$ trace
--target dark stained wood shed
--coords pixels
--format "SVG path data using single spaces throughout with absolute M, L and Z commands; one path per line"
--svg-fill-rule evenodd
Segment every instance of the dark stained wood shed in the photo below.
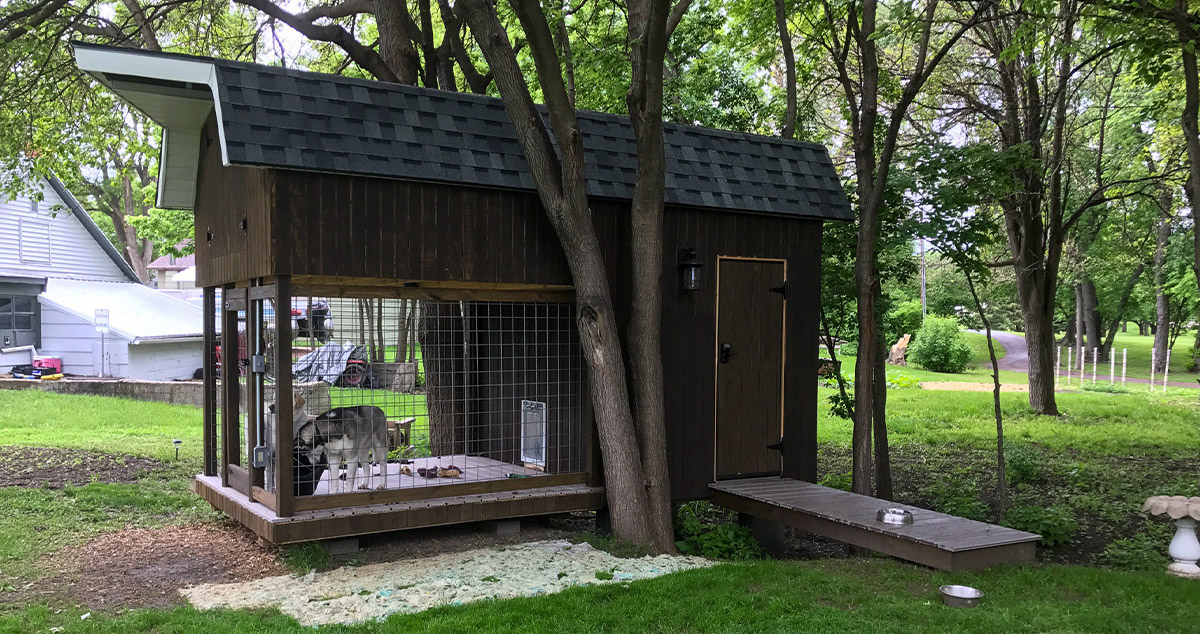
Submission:
M 210 351 L 223 342 L 225 380 L 217 381 L 215 353 L 210 355 L 206 437 L 211 447 L 200 484 L 204 496 L 274 542 L 596 507 L 602 490 L 585 382 L 572 347 L 571 278 L 500 99 L 243 63 L 75 43 L 77 65 L 164 127 L 158 205 L 195 210 L 197 285 L 207 290 Z M 669 123 L 666 127 L 667 177 L 664 267 L 673 276 L 665 280 L 663 351 L 672 491 L 676 500 L 703 499 L 714 481 L 777 474 L 810 481 L 816 476 L 817 363 L 822 221 L 853 219 L 837 174 L 823 146 Z M 297 457 L 285 450 L 270 454 L 273 470 L 256 466 L 251 446 L 292 447 L 296 431 L 284 423 L 254 428 L 270 395 L 294 390 L 291 363 L 229 380 L 232 349 L 253 366 L 257 340 L 269 358 L 298 360 L 301 322 L 272 318 L 304 298 L 367 300 L 384 322 L 383 301 L 419 301 L 425 318 L 448 305 L 456 320 L 452 345 L 465 351 L 454 368 L 463 446 L 453 454 L 530 471 L 491 478 L 382 491 L 306 497 L 292 495 Z M 637 163 L 628 118 L 580 111 L 594 219 L 622 324 L 629 310 L 629 201 Z M 553 420 L 537 432 L 557 441 L 546 449 L 562 458 L 527 459 L 528 421 L 515 403 L 546 402 Z M 435 424 L 434 385 L 430 382 L 410 422 Z M 681 264 L 701 264 L 702 286 L 689 291 L 681 279 Z M 425 343 L 425 376 L 442 381 Z M 324 528 L 311 516 L 318 509 L 335 515 Z M 288 399 L 278 399 L 280 420 L 293 416 Z M 427 509 L 430 499 L 448 500 L 445 512 Z M 538 491 L 558 491 L 555 496 L 521 502 Z M 354 404 L 371 404 L 364 390 L 353 393 Z M 349 396 L 334 383 L 332 405 Z

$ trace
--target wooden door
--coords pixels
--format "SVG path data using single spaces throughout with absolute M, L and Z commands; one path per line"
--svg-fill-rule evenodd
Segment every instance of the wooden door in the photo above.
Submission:
M 781 473 L 781 453 L 767 447 L 780 442 L 782 434 L 786 291 L 786 262 L 781 260 L 764 260 L 733 258 L 718 258 L 717 304 L 715 474 L 717 479 Z

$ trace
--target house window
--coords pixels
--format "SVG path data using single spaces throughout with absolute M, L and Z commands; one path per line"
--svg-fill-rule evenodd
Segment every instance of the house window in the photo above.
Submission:
M 0 330 L 31 331 L 35 330 L 35 298 L 26 296 L 0 296 Z

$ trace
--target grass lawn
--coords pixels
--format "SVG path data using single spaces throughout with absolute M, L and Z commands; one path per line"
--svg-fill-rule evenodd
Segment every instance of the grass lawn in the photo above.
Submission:
M 1200 421 L 1194 391 L 1187 395 L 1064 393 L 1058 397 L 1063 416 L 1052 419 L 1030 415 L 1025 394 L 1003 394 L 1012 507 L 1044 509 L 1037 532 L 1064 530 L 1063 542 L 1041 549 L 1043 565 L 975 573 L 940 573 L 881 557 L 730 564 L 620 586 L 586 587 L 551 596 L 443 608 L 354 627 L 320 629 L 333 632 L 594 632 L 799 632 L 1093 632 L 1190 631 L 1200 596 L 1200 584 L 1169 578 L 1161 572 L 1172 531 L 1169 522 L 1141 518 L 1141 501 L 1153 494 L 1196 495 L 1200 460 Z M 168 466 L 131 484 L 92 484 L 59 490 L 0 487 L 0 634 L 63 627 L 65 632 L 308 632 L 278 612 L 198 612 L 186 608 L 81 616 L 84 610 L 64 605 L 3 605 L 4 583 L 22 584 L 39 578 L 41 556 L 108 530 L 215 519 L 217 515 L 186 489 L 189 477 L 200 469 L 200 412 L 191 408 L 106 398 L 0 391 L 0 445 L 61 447 L 136 454 L 168 461 Z M 995 519 L 995 431 L 990 394 L 899 389 L 888 392 L 889 428 L 897 499 L 988 521 Z M 820 389 L 819 474 L 830 486 L 843 486 L 849 466 L 850 422 L 829 416 L 826 399 L 834 390 Z M 941 607 L 935 586 L 949 582 L 968 583 L 988 593 L 984 605 L 968 612 Z M 362 390 L 334 389 L 335 404 L 357 400 Z M 184 440 L 182 459 L 174 463 L 170 439 Z M 418 407 L 396 399 L 424 398 L 387 393 L 398 407 Z
M 972 365 L 982 365 L 986 367 L 990 360 L 986 334 L 970 332 L 962 333 L 973 350 Z M 1003 359 L 1006 354 L 1005 348 L 997 341 L 993 341 L 997 359 Z
M 0 446 L 56 447 L 141 456 L 163 461 L 165 467 L 143 477 L 135 484 L 94 483 L 55 490 L 36 488 L 0 487 L 0 575 L 30 578 L 39 572 L 35 563 L 40 556 L 100 533 L 130 526 L 156 526 L 217 518 L 209 506 L 187 489 L 193 476 L 202 469 L 201 414 L 197 408 L 104 397 L 53 394 L 34 390 L 0 390 Z M 176 438 L 183 440 L 179 461 L 175 461 L 172 440 Z
M 1195 631 L 1195 607 L 1200 600 L 1200 584 L 1172 578 L 1160 573 L 1123 573 L 1076 567 L 1004 568 L 983 573 L 941 573 L 880 558 L 794 562 L 762 561 L 744 564 L 728 564 L 626 584 L 575 588 L 555 595 L 439 608 L 415 615 L 394 615 L 385 621 L 350 627 L 305 628 L 275 611 L 243 612 L 216 611 L 200 612 L 190 609 L 138 611 L 113 617 L 96 614 L 81 622 L 77 609 L 58 613 L 38 606 L 0 617 L 0 632 L 38 631 L 65 626 L 64 632 L 122 633 L 129 632 L 164 632 L 204 634 L 212 632 L 297 632 L 308 631 L 358 633 L 395 632 L 519 632 L 560 634 L 564 632 L 781 632 L 914 633 L 1075 632 L 1104 633 Z M 942 583 L 965 583 L 981 588 L 987 596 L 981 606 L 970 611 L 943 607 L 935 589 Z

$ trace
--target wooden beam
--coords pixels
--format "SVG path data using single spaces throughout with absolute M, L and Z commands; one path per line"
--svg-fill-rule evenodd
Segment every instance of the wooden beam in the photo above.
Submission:
M 294 499 L 296 511 L 321 510 L 384 504 L 466 495 L 540 488 L 555 486 L 586 483 L 588 474 L 582 473 L 558 474 L 525 478 L 506 479 L 395 489 L 378 490 L 359 493 L 345 493 L 299 497 Z
M 202 360 L 203 374 L 203 473 L 208 476 L 217 476 L 217 412 L 218 400 L 215 357 L 215 346 L 217 346 L 215 288 L 206 286 L 203 290 L 202 310 L 203 332 L 203 356 Z
M 275 285 L 276 293 L 275 300 L 277 320 L 276 327 L 276 428 L 266 433 L 275 433 L 276 489 L 276 513 L 281 517 L 291 516 L 294 508 L 293 473 L 293 416 L 292 337 L 291 320 L 289 316 L 292 294 L 291 277 L 282 275 L 277 277 Z
M 231 486 L 228 465 L 240 465 L 239 432 L 239 404 L 240 400 L 239 375 L 239 324 L 236 311 L 223 309 L 221 313 L 222 321 L 221 346 L 222 350 L 221 373 L 221 397 L 222 451 L 220 468 L 223 486 Z M 231 289 L 227 287 L 223 291 L 223 301 Z
M 296 286 L 295 296 L 362 298 L 384 298 L 453 301 L 564 302 L 574 301 L 574 290 L 530 290 L 465 289 L 447 288 L 372 286 L 360 285 L 344 285 L 305 284 Z

